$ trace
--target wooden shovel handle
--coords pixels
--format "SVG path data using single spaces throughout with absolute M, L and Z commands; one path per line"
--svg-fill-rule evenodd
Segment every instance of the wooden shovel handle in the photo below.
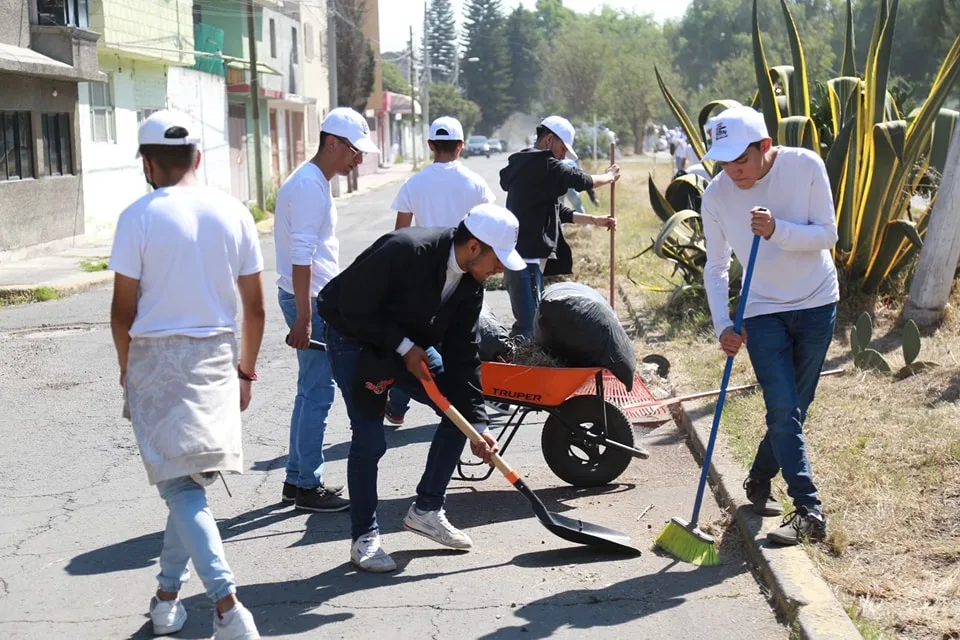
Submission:
M 483 437 L 449 401 L 440 391 L 436 385 L 426 365 L 421 363 L 422 370 L 427 374 L 427 378 L 421 381 L 427 394 L 437 407 L 452 421 L 471 442 L 479 444 L 487 444 Z M 491 458 L 491 462 L 506 478 L 511 484 L 515 484 L 520 478 L 519 474 L 508 465 L 496 452 Z

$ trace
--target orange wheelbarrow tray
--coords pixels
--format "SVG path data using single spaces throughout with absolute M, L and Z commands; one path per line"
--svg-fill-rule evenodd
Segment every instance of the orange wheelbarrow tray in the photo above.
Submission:
M 647 458 L 651 454 L 647 450 L 635 446 L 632 424 L 618 406 L 606 400 L 604 394 L 604 369 L 600 367 L 574 368 L 536 367 L 484 361 L 481 365 L 482 392 L 487 400 L 511 405 L 510 417 L 497 434 L 501 452 L 505 452 L 525 418 L 532 412 L 548 412 L 541 436 L 541 449 L 548 466 L 560 479 L 575 486 L 599 486 L 611 483 L 625 470 L 633 458 Z M 457 472 L 460 478 L 466 480 L 484 480 L 492 474 L 493 469 L 488 467 L 483 476 L 468 476 L 464 468 L 485 465 L 481 462 L 460 461 Z M 595 380 L 596 393 L 589 395 L 573 395 L 591 379 Z

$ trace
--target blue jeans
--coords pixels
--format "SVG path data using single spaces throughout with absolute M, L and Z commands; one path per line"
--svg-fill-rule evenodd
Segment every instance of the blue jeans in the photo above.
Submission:
M 563 204 L 564 196 L 571 204 L 571 208 L 580 213 L 585 213 L 585 211 L 580 194 L 575 189 L 571 188 L 566 193 L 566 194 L 559 199 L 560 204 Z
M 350 498 L 351 531 L 352 539 L 356 540 L 366 533 L 379 530 L 376 514 L 378 499 L 378 464 L 386 449 L 386 445 L 382 418 L 363 418 L 356 409 L 353 400 L 353 381 L 361 346 L 359 342 L 343 336 L 328 325 L 326 339 L 336 381 L 346 405 L 352 431 L 347 473 Z M 417 489 L 416 506 L 422 510 L 438 510 L 443 506 L 446 490 L 463 450 L 466 438 L 448 418 L 443 417 L 434 435 L 427 457 L 426 465 Z M 401 388 L 417 401 L 432 407 L 440 414 L 428 397 L 422 386 L 414 376 L 398 365 L 393 388 Z M 431 372 L 439 376 L 442 385 L 443 365 L 441 355 L 430 347 L 427 351 Z
M 182 477 L 160 483 L 156 484 L 160 495 L 167 504 L 169 511 L 159 562 L 161 572 L 157 575 L 160 590 L 179 593 L 183 584 L 189 577 L 188 563 L 191 559 L 209 598 L 215 602 L 236 592 L 234 577 L 226 561 L 222 542 L 215 519 L 208 506 L 204 489 L 189 477 Z
M 543 292 L 543 277 L 539 264 L 528 264 L 526 269 L 519 271 L 505 270 L 504 275 L 504 283 L 508 292 L 515 321 L 511 332 L 513 336 L 521 335 L 529 339 L 533 339 L 535 318 Z
M 286 482 L 304 489 L 314 488 L 323 483 L 323 447 L 328 415 L 335 397 L 335 387 L 329 357 L 325 351 L 309 350 L 297 351 L 299 369 L 297 387 L 290 427 L 289 453 L 286 468 Z M 287 326 L 292 328 L 297 316 L 295 296 L 279 288 L 278 298 Z M 322 341 L 326 323 L 317 313 L 316 299 L 311 299 L 312 319 L 311 339 Z
M 748 353 L 764 396 L 767 430 L 759 446 L 750 474 L 757 480 L 769 481 L 781 471 L 795 507 L 819 511 L 821 505 L 806 452 L 803 428 L 809 406 L 814 398 L 820 375 L 832 337 L 836 316 L 836 303 L 821 307 L 759 316 L 745 319 Z

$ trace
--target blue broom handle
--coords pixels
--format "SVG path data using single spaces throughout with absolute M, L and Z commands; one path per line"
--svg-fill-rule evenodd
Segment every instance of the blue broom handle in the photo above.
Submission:
M 718 430 L 723 407 L 735 357 L 728 356 L 724 371 L 707 448 L 704 457 L 701 475 L 690 525 L 694 529 L 698 523 L 699 514 L 706 485 L 709 474 L 710 463 Z M 754 235 L 734 324 L 734 332 L 740 334 L 747 299 L 759 245 L 760 235 Z

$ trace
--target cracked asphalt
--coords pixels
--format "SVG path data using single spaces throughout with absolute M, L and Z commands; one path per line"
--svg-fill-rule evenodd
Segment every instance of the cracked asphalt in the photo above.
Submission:
M 470 532 L 476 547 L 468 553 L 449 550 L 403 530 L 402 518 L 412 500 L 437 418 L 415 403 L 403 429 L 387 431 L 388 451 L 381 464 L 381 519 L 385 546 L 400 567 L 393 575 L 361 574 L 350 566 L 348 514 L 302 514 L 279 504 L 296 371 L 295 357 L 283 343 L 285 328 L 275 299 L 272 238 L 264 236 L 268 321 L 253 403 L 244 418 L 245 475 L 227 478 L 233 498 L 217 483 L 208 492 L 244 602 L 253 612 L 265 638 L 688 638 L 772 639 L 789 637 L 787 629 L 778 622 L 733 535 L 723 543 L 719 568 L 693 568 L 651 550 L 656 536 L 670 516 L 690 514 L 699 470 L 674 424 L 636 432 L 653 457 L 634 461 L 613 486 L 588 490 L 567 486 L 548 470 L 539 451 L 542 414 L 519 432 L 505 456 L 551 509 L 629 532 L 644 555 L 636 558 L 610 557 L 554 537 L 535 520 L 525 499 L 496 474 L 482 482 L 453 481 L 446 506 L 450 521 Z M 154 587 L 166 508 L 147 481 L 129 423 L 120 417 L 121 397 L 109 327 L 110 288 L 104 287 L 58 301 L 0 309 L 0 443 L 0 639 L 152 637 L 146 608 Z M 380 234 L 392 229 L 395 184 L 339 203 L 342 260 L 345 265 Z M 325 455 L 329 482 L 345 482 L 349 429 L 339 396 L 330 417 Z M 190 617 L 179 638 L 209 638 L 212 608 L 195 577 L 182 592 Z M 495 187 L 504 156 L 466 161 Z M 487 300 L 501 317 L 510 318 L 505 292 L 491 292 Z M 720 517 L 718 505 L 708 496 L 702 521 Z

